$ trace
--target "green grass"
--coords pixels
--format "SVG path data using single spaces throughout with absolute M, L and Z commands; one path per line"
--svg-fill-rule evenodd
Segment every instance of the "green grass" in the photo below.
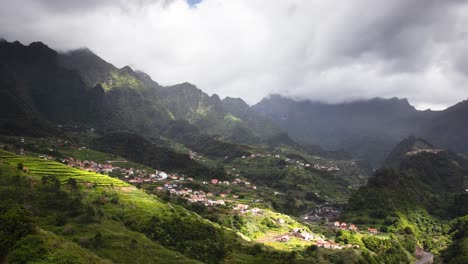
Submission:
M 68 166 L 58 162 L 37 158 L 25 156 L 19 156 L 7 151 L 0 150 L 0 159 L 2 160 L 11 166 L 16 166 L 20 163 L 29 169 L 28 174 L 39 177 L 46 176 L 54 176 L 62 182 L 65 183 L 70 178 L 74 178 L 79 183 L 89 183 L 96 184 L 100 186 L 111 186 L 120 187 L 131 186 L 123 181 L 104 175 L 69 167 Z

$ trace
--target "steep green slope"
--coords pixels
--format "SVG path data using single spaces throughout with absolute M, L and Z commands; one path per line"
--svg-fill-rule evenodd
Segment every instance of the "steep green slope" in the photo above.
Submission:
M 453 243 L 443 252 L 444 263 L 453 264 L 459 264 L 468 263 L 468 216 L 464 216 L 459 218 L 454 221 L 451 231 L 453 239 Z
M 0 82 L 1 104 L 0 127 L 4 127 L 6 131 L 16 131 L 25 134 L 47 134 L 54 131 L 47 128 L 47 121 L 58 122 L 74 122 L 92 123 L 98 120 L 100 114 L 99 103 L 101 99 L 99 89 L 93 89 L 86 86 L 82 81 L 79 75 L 74 72 L 60 67 L 57 63 L 57 53 L 42 43 L 38 42 L 25 46 L 18 42 L 11 43 L 4 41 L 0 41 Z
M 233 135 L 233 136 L 242 137 L 241 132 L 245 129 L 249 129 L 258 137 L 263 139 L 270 138 L 284 132 L 270 120 L 266 118 L 261 116 L 251 109 L 249 105 L 239 98 L 226 97 L 222 101 L 223 108 L 229 113 L 235 117 L 243 121 L 244 128 L 239 128 L 239 133 Z
M 102 187 L 86 188 L 80 185 L 60 184 L 53 175 L 47 177 L 31 172 L 29 177 L 25 175 L 15 167 L 4 163 L 4 159 L 0 158 L 0 195 L 3 201 L 0 212 L 2 220 L 2 250 L 1 255 L 6 257 L 7 263 L 20 263 L 26 259 L 30 262 L 39 263 L 70 263 L 142 263 L 153 262 L 196 263 L 177 253 L 161 246 L 144 235 L 134 231 L 125 223 L 123 214 L 133 210 L 132 217 L 148 210 L 160 214 L 173 214 L 181 210 L 166 205 L 138 190 L 133 187 Z M 123 183 L 114 185 L 124 186 L 127 184 Z M 73 178 L 79 179 L 79 175 Z
M 55 174 L 50 161 L 37 159 L 26 156 L 18 156 L 2 150 L 0 160 L 0 197 L 3 202 L 0 205 L 1 246 L 0 257 L 9 263 L 20 263 L 25 259 L 33 263 L 61 263 L 61 259 L 74 263 L 198 263 L 194 259 L 207 263 L 220 263 L 225 259 L 231 263 L 281 263 L 290 258 L 289 254 L 249 243 L 229 229 L 213 223 L 179 206 L 164 202 L 155 196 L 121 182 L 110 185 L 106 183 L 109 176 L 94 177 L 94 185 L 81 184 L 80 175 L 70 176 L 76 172 L 71 167 L 69 172 L 64 168 Z M 34 167 L 25 174 L 15 162 L 26 162 L 34 161 Z M 46 176 L 35 167 L 50 171 L 50 175 Z M 283 215 L 290 222 L 298 226 L 302 225 Z M 68 174 L 68 180 L 61 181 L 62 174 Z M 282 216 L 275 213 L 276 218 Z
M 91 87 L 107 79 L 109 74 L 118 70 L 115 66 L 105 61 L 90 50 L 86 48 L 83 48 L 60 54 L 58 58 L 58 63 L 65 68 L 72 70 L 76 70 L 80 75 L 87 86 Z
M 186 83 L 165 87 L 159 90 L 164 106 L 170 110 L 177 119 L 184 119 L 197 126 L 201 131 L 223 139 L 238 143 L 257 143 L 259 140 L 258 135 L 255 134 L 245 121 L 229 112 L 225 109 L 223 103 L 217 95 L 210 96 L 205 93 L 192 84 Z
M 158 169 L 206 178 L 211 177 L 218 177 L 223 176 L 225 172 L 221 170 L 219 171 L 213 170 L 193 160 L 191 160 L 188 154 L 183 154 L 177 153 L 170 149 L 163 147 L 161 147 L 135 134 L 119 132 L 107 134 L 95 140 L 94 145 L 96 149 L 109 153 L 114 153 L 135 162 L 139 163 Z
M 466 206 L 462 205 L 466 200 L 465 191 L 467 185 L 468 161 L 461 157 L 449 152 L 431 148 L 429 144 L 422 140 L 412 138 L 402 142 L 393 153 L 391 161 L 400 161 L 397 169 L 391 169 L 387 168 L 379 170 L 369 179 L 367 186 L 360 188 L 350 199 L 342 218 L 355 223 L 381 227 L 381 230 L 411 235 L 426 249 L 438 254 L 448 244 L 448 228 L 450 219 L 467 213 Z M 397 157 L 399 152 L 402 156 Z M 393 166 L 398 163 L 392 162 Z

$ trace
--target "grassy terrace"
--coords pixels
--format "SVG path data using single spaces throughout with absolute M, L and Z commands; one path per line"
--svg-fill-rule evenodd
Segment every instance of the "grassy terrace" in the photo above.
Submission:
M 124 168 L 133 168 L 140 169 L 153 170 L 152 168 L 136 163 L 128 161 L 123 158 L 118 156 L 105 153 L 91 149 L 81 149 L 59 148 L 59 152 L 68 157 L 72 157 L 76 159 L 83 160 L 90 160 L 99 163 L 106 163 L 110 162 L 112 165 Z
M 85 171 L 69 167 L 59 162 L 25 156 L 19 156 L 7 151 L 0 150 L 0 159 L 12 166 L 16 166 L 20 163 L 29 169 L 28 172 L 30 175 L 39 177 L 46 176 L 54 176 L 62 182 L 66 182 L 70 178 L 74 178 L 79 183 L 92 183 L 101 186 L 112 186 L 121 187 L 130 186 L 126 182 L 104 175 L 92 172 Z

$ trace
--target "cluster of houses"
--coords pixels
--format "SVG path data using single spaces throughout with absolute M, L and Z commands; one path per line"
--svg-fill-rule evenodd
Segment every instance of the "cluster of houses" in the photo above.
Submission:
M 61 162 L 71 167 L 91 172 L 106 174 L 113 172 L 117 172 L 118 171 L 127 175 L 128 175 L 136 173 L 131 169 L 125 169 L 111 165 L 112 164 L 101 164 L 93 161 L 76 159 L 69 157 L 71 158 L 62 159 Z M 142 175 L 147 172 L 143 171 L 138 171 L 138 175 Z
M 307 241 L 311 241 L 311 240 L 319 238 L 320 237 L 316 236 L 312 233 L 307 232 L 305 229 L 298 228 L 294 228 L 290 233 L 285 234 L 275 237 L 274 240 L 278 242 L 287 242 L 292 238 L 296 238 Z
M 251 184 L 249 181 L 245 181 L 239 178 L 237 178 L 230 182 L 231 181 L 222 181 L 214 178 L 209 181 L 211 182 L 203 181 L 202 184 L 206 185 L 210 183 L 213 185 L 238 185 L 242 184 L 246 186 L 251 186 Z M 253 190 L 254 189 L 258 188 L 256 186 L 252 186 Z
M 329 206 L 323 207 L 316 208 L 309 212 L 301 218 L 309 222 L 315 222 L 320 221 L 324 218 L 327 222 L 332 221 L 333 221 L 339 217 L 341 213 L 339 209 L 334 207 Z M 319 194 L 315 192 L 315 195 L 319 196 Z
M 289 158 L 284 158 L 284 161 L 288 163 L 287 167 L 292 166 L 290 165 L 295 165 L 299 168 L 308 168 L 312 167 L 318 170 L 331 171 L 329 172 L 335 171 L 339 171 L 340 169 L 336 166 L 327 166 L 316 164 L 312 166 L 311 164 Z M 243 156 L 240 158 L 245 159 L 251 158 L 249 159 L 258 158 L 269 157 L 273 156 L 278 159 L 282 159 L 282 156 L 278 154 L 274 155 L 270 154 L 265 154 L 255 153 L 248 156 Z
M 38 157 L 42 159 L 49 160 L 55 160 L 55 157 L 48 155 L 39 155 Z
M 358 227 L 356 225 L 352 224 L 348 224 L 344 222 L 335 221 L 333 224 L 333 227 L 337 229 L 348 230 L 354 231 L 358 231 Z
M 356 248 L 360 247 L 357 245 L 348 244 L 344 245 L 340 245 L 340 244 L 333 241 L 334 240 L 327 241 L 320 239 L 316 242 L 316 244 L 318 247 L 322 247 L 328 249 L 334 250 L 338 250 L 355 247 Z
M 307 163 L 288 158 L 283 159 L 290 165 L 295 165 L 299 167 L 297 168 L 305 167 L 303 168 L 308 168 L 312 167 L 315 169 L 319 170 L 332 172 L 335 171 L 340 171 L 340 169 L 336 166 L 326 166 L 318 164 L 314 164 L 313 167 L 311 164 Z M 275 155 L 275 158 L 281 158 L 281 156 L 279 155 Z
M 149 173 L 145 170 L 133 170 L 133 168 L 129 168 L 124 177 L 128 182 L 133 183 L 154 183 L 164 181 L 171 181 L 178 182 L 189 181 L 193 181 L 193 178 L 189 177 L 182 176 L 175 174 L 170 175 L 163 171 L 156 170 L 155 173 Z M 167 189 L 172 189 L 177 187 L 177 184 L 171 184 L 168 182 L 164 185 L 168 187 Z
M 341 222 L 337 221 L 333 223 L 333 227 L 336 229 L 347 230 L 355 231 L 357 232 L 359 230 L 357 226 L 353 224 L 349 224 L 349 225 L 344 222 Z M 377 234 L 379 233 L 378 229 L 374 228 L 368 228 L 367 231 L 371 234 Z
M 319 170 L 332 172 L 335 171 L 340 171 L 340 169 L 336 166 L 331 166 L 329 167 L 317 164 L 315 164 L 314 167 L 315 169 Z
M 231 195 L 229 189 L 224 193 L 217 193 L 207 192 L 200 190 L 193 190 L 190 188 L 182 188 L 182 182 L 192 182 L 194 178 L 182 176 L 175 174 L 169 174 L 163 171 L 156 170 L 154 173 L 143 170 L 131 168 L 122 168 L 109 163 L 105 164 L 101 164 L 93 161 L 84 160 L 84 161 L 72 158 L 67 158 L 60 161 L 71 167 L 87 171 L 105 174 L 112 173 L 116 173 L 130 183 L 136 184 L 151 183 L 159 183 L 163 182 L 163 185 L 155 187 L 158 190 L 163 191 L 167 191 L 172 195 L 179 196 L 193 203 L 200 203 L 206 206 L 226 205 L 225 198 L 238 199 L 239 195 Z M 221 181 L 217 179 L 213 179 L 209 182 L 204 181 L 203 184 L 222 185 L 235 185 L 242 184 L 248 186 L 252 184 L 239 178 L 237 178 L 232 181 Z M 245 213 L 250 212 L 254 214 L 260 214 L 262 211 L 258 208 L 248 209 L 248 205 L 237 204 L 233 209 L 241 213 Z M 49 158 L 48 156 L 42 155 L 42 158 Z M 215 197 L 219 197 L 222 199 L 215 199 Z M 251 187 L 256 189 L 256 185 Z
M 263 215 L 263 210 L 259 208 L 255 208 L 249 209 L 249 205 L 238 203 L 240 204 L 238 204 L 232 208 L 235 211 L 237 211 L 242 214 L 249 213 L 251 213 L 255 215 Z
M 183 188 L 180 183 L 186 178 L 173 175 L 164 179 L 169 180 L 169 179 L 177 181 L 172 183 L 168 181 L 161 186 L 157 186 L 156 189 L 160 191 L 168 191 L 172 195 L 179 196 L 182 198 L 187 200 L 192 203 L 198 203 L 203 204 L 207 206 L 226 205 L 226 199 L 238 199 L 239 195 L 231 194 L 231 190 L 226 190 L 226 192 L 214 193 L 210 192 L 206 192 L 202 190 L 194 190 L 190 188 Z M 262 213 L 261 209 L 257 208 L 249 209 L 249 205 L 238 204 L 232 208 L 232 209 L 241 213 L 246 213 L 250 212 L 254 214 L 260 214 Z M 187 181 L 193 181 L 193 178 L 187 178 Z M 217 182 L 212 180 L 212 184 L 220 184 Z M 221 199 L 216 199 L 217 196 Z
M 202 155 L 200 155 L 197 153 L 193 151 L 189 150 L 189 155 L 190 159 L 197 161 L 205 162 L 203 161 L 205 161 Z
M 201 190 L 195 191 L 189 188 L 180 189 L 178 185 L 176 184 L 165 183 L 164 186 L 158 186 L 157 189 L 160 190 L 165 190 L 169 191 L 171 195 L 179 196 L 187 200 L 192 203 L 198 203 L 206 205 L 204 206 L 226 205 L 225 200 L 223 199 L 214 199 L 215 195 L 210 192 L 205 192 Z M 225 193 L 224 195 L 219 195 L 222 197 L 226 197 Z

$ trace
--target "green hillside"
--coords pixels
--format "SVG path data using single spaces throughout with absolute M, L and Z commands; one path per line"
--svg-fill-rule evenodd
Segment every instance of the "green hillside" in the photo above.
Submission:
M 62 263 L 60 259 L 68 259 L 74 263 L 195 263 L 192 258 L 207 263 L 217 263 L 225 258 L 234 263 L 244 263 L 243 259 L 247 258 L 252 263 L 261 263 L 272 249 L 255 247 L 232 231 L 211 222 L 179 206 L 164 202 L 156 197 L 116 179 L 103 175 L 81 171 L 56 162 L 25 156 L 20 156 L 1 150 L 0 163 L 0 196 L 3 201 L 0 206 L 0 214 L 2 230 L 2 250 L 0 254 L 6 263 L 16 263 L 20 260 L 27 258 L 29 263 Z M 279 253 L 273 258 L 267 257 L 271 261 L 281 263 L 286 254 Z M 282 216 L 297 227 L 302 225 L 287 217 Z M 56 241 L 64 241 L 59 248 L 55 246 Z M 23 166 L 22 170 L 17 166 L 20 162 Z M 284 231 L 289 230 L 289 225 L 284 227 Z M 282 217 L 277 213 L 274 218 Z M 95 184 L 86 185 L 87 181 Z
M 128 184 L 117 179 L 109 177 L 109 176 L 68 167 L 68 166 L 58 162 L 25 156 L 19 156 L 6 151 L 0 150 L 0 158 L 5 162 L 3 163 L 13 167 L 19 165 L 30 175 L 41 177 L 54 177 L 61 182 L 66 182 L 71 178 L 75 179 L 79 183 L 87 183 L 96 184 L 100 186 L 113 186 L 120 187 L 129 186 Z
M 377 171 L 365 187 L 361 187 L 350 199 L 342 218 L 347 221 L 380 228 L 382 231 L 408 235 L 414 237 L 420 246 L 440 257 L 441 253 L 450 242 L 450 221 L 456 217 L 466 215 L 467 211 L 463 201 L 466 201 L 466 186 L 468 171 L 468 162 L 463 158 L 452 153 L 431 148 L 428 144 L 421 145 L 419 140 L 411 139 L 417 144 L 414 148 L 407 140 L 401 143 L 405 146 L 398 146 L 396 150 L 409 149 L 410 151 L 400 151 L 402 156 L 396 158 L 394 150 L 392 165 L 398 164 L 398 169 L 382 169 Z

